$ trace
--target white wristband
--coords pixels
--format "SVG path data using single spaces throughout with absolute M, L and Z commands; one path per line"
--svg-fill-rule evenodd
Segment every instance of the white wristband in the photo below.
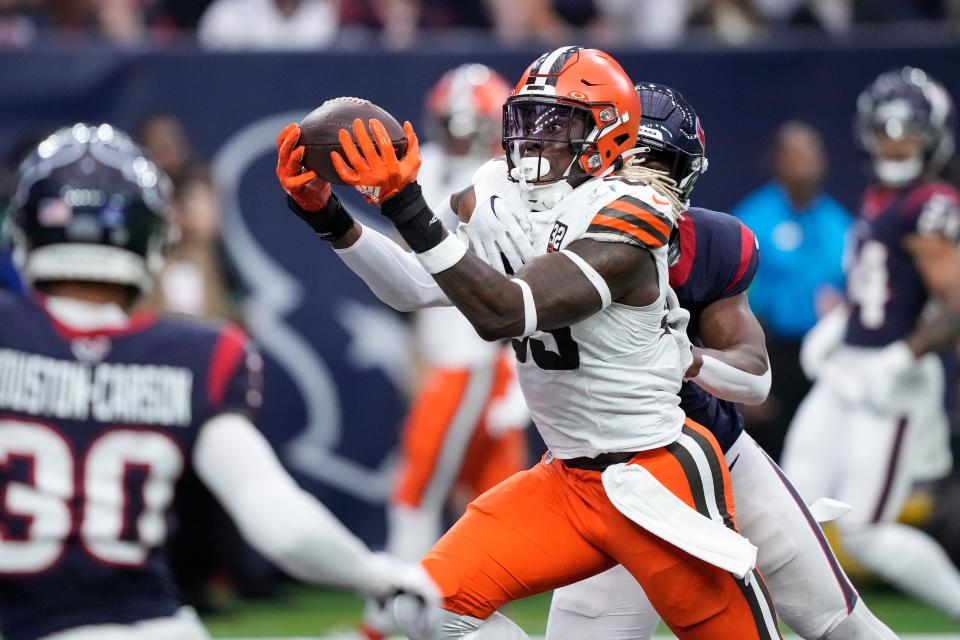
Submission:
M 559 252 L 564 255 L 574 263 L 583 273 L 596 289 L 600 296 L 601 300 L 601 309 L 605 308 L 611 304 L 612 298 L 609 287 L 601 275 L 579 255 L 571 251 L 564 249 Z
M 416 254 L 417 258 L 425 269 L 431 274 L 436 274 L 448 269 L 458 262 L 467 253 L 467 247 L 453 234 L 449 234 L 436 246 L 424 252 Z
M 513 278 L 512 281 L 520 287 L 522 294 L 524 309 L 524 332 L 520 337 L 525 337 L 530 335 L 536 331 L 537 327 L 537 314 L 532 291 L 528 283 L 518 278 Z

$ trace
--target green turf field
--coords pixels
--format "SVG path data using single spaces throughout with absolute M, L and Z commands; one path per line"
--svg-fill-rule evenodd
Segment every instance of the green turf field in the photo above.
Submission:
M 291 588 L 282 600 L 267 602 L 236 602 L 227 605 L 228 609 L 224 614 L 206 617 L 204 621 L 216 638 L 243 638 L 295 636 L 315 637 L 353 629 L 359 619 L 362 606 L 360 600 L 349 594 L 303 588 Z M 897 633 L 960 633 L 960 627 L 953 624 L 940 612 L 890 590 L 873 589 L 860 592 L 873 611 Z M 504 612 L 533 635 L 543 633 L 550 596 L 545 594 L 511 604 Z

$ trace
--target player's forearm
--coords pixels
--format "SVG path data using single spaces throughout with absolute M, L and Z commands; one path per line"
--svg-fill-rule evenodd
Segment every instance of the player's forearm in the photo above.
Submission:
M 501 274 L 477 257 L 469 252 L 450 268 L 433 275 L 434 279 L 449 299 L 472 324 L 481 338 L 492 341 L 524 335 L 526 321 L 524 295 L 520 285 Z
M 906 340 L 907 345 L 915 357 L 919 357 L 925 354 L 955 348 L 960 338 L 960 304 L 954 304 L 949 306 L 945 304 L 934 317 L 920 325 Z
M 355 220 L 349 230 L 341 237 L 330 242 L 332 247 L 337 250 L 344 250 L 349 248 L 355 244 L 360 239 L 362 232 L 362 225 Z
M 932 317 L 920 320 L 912 333 L 904 342 L 914 357 L 919 357 L 925 354 L 955 348 L 960 337 L 960 249 L 957 244 L 956 231 L 929 229 L 922 235 L 915 235 L 905 239 L 905 246 L 912 256 L 925 285 L 936 305 L 936 310 Z M 938 215 L 927 222 L 944 224 L 956 214 L 956 210 L 944 211 L 937 207 Z
M 381 211 L 392 221 L 403 238 L 414 251 L 425 270 L 431 274 L 450 300 L 472 324 L 482 338 L 490 341 L 529 335 L 538 329 L 546 330 L 568 326 L 594 313 L 612 301 L 612 291 L 628 290 L 633 284 L 633 273 L 653 264 L 648 253 L 631 246 L 582 240 L 578 250 L 582 255 L 566 250 L 540 256 L 528 264 L 513 278 L 507 277 L 473 254 L 454 236 L 448 234 L 421 196 L 418 184 L 412 182 L 399 194 L 381 204 Z M 615 285 L 607 286 L 606 271 L 616 273 Z M 601 266 L 592 266 L 591 259 Z
M 451 304 L 442 290 L 413 254 L 406 251 L 395 242 L 371 228 L 355 223 L 355 228 L 340 242 L 331 243 L 337 254 L 348 267 L 365 282 L 372 292 L 382 301 L 398 311 L 411 311 L 428 307 L 447 306 Z
M 737 344 L 722 350 L 707 348 L 699 348 L 700 353 L 705 356 L 709 356 L 739 370 L 752 375 L 761 375 L 769 369 L 769 363 L 765 349 L 751 344 Z
M 753 405 L 763 403 L 769 392 L 771 377 L 763 330 L 753 313 L 746 294 L 742 293 L 710 303 L 701 313 L 700 322 L 701 339 L 706 348 L 695 349 L 695 356 L 701 356 L 703 363 L 693 381 L 721 399 Z
M 759 353 L 748 344 L 740 347 L 725 350 L 701 349 L 702 362 L 699 371 L 692 381 L 720 399 L 750 405 L 762 404 L 769 393 L 771 382 L 771 373 L 765 352 Z
M 474 255 L 454 236 L 450 235 L 422 197 L 419 185 L 411 183 L 399 193 L 381 204 L 381 212 L 391 220 L 404 240 L 411 248 L 425 271 L 431 274 L 446 296 L 468 319 L 481 337 L 487 340 L 495 340 L 523 335 L 529 315 L 533 310 L 532 305 L 525 308 L 522 286 L 503 275 Z
M 351 533 L 318 501 L 298 487 L 280 464 L 268 443 L 249 420 L 237 414 L 223 414 L 210 420 L 201 427 L 194 450 L 193 463 L 198 475 L 236 523 L 244 538 L 258 551 L 288 573 L 305 581 L 352 588 L 367 593 L 375 591 L 381 578 L 373 565 L 373 557 L 363 542 Z

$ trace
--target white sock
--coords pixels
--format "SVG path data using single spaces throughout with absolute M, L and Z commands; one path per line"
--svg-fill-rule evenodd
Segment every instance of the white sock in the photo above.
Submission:
M 960 573 L 940 545 L 928 535 L 916 528 L 897 523 L 882 523 L 855 529 L 844 528 L 843 541 L 846 550 L 861 564 L 884 579 L 908 593 L 944 611 L 956 619 L 960 619 Z
M 391 504 L 387 511 L 388 535 L 386 545 L 386 551 L 404 560 L 413 562 L 422 558 L 441 534 L 440 527 L 441 514 L 431 509 L 419 508 L 396 504 Z M 368 600 L 364 609 L 363 622 L 364 626 L 381 633 L 388 634 L 398 629 L 392 602 L 383 608 L 376 601 Z
M 852 612 L 837 625 L 823 636 L 821 640 L 897 640 L 898 636 L 894 633 L 870 611 L 862 599 L 859 599 Z
M 368 628 L 385 635 L 392 633 L 398 628 L 395 619 L 393 611 L 394 606 L 392 601 L 386 603 L 382 606 L 377 600 L 367 599 L 365 605 L 363 616 L 363 625 Z
M 408 596 L 401 595 L 395 601 L 395 614 L 400 629 L 412 640 L 530 640 L 529 636 L 518 626 L 508 618 L 496 612 L 485 620 L 469 616 L 461 615 L 442 609 L 436 608 L 428 612 L 424 611 L 420 602 Z
M 464 636 L 462 636 L 463 640 L 530 640 L 529 636 L 517 625 L 507 617 L 495 612 L 490 617 L 483 621 L 480 627 L 474 631 Z

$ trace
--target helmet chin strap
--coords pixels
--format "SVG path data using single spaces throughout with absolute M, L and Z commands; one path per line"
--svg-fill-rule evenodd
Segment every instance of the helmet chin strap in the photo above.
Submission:
M 923 168 L 923 161 L 919 154 L 904 160 L 888 160 L 877 158 L 873 161 L 874 172 L 878 180 L 884 184 L 893 187 L 900 187 L 909 183 L 921 175 Z
M 519 182 L 525 199 L 532 211 L 544 211 L 552 208 L 566 196 L 573 191 L 573 187 L 565 179 L 569 174 L 573 164 L 572 160 L 560 180 L 544 185 L 531 184 L 531 182 L 549 174 L 551 169 L 549 161 L 541 156 L 517 158 L 518 154 L 514 152 L 514 167 L 511 171 L 510 176 Z

